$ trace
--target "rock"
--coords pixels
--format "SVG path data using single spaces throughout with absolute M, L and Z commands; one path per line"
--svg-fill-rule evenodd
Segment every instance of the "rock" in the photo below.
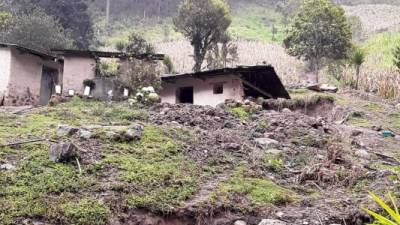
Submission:
M 85 130 L 81 129 L 80 131 L 79 129 L 79 137 L 84 140 L 87 140 L 92 138 L 92 136 L 93 136 L 91 131 L 87 130 Z
M 399 142 L 400 142 L 400 135 L 396 135 L 398 136 L 395 136 L 395 140 Z
M 282 212 L 277 212 L 275 215 L 280 218 L 282 218 L 284 215 L 284 213 Z
M 10 164 L 7 163 L 5 164 L 0 165 L 0 170 L 6 170 L 4 171 L 15 170 L 16 168 L 16 167 Z
M 279 144 L 279 142 L 273 139 L 267 138 L 258 138 L 254 140 L 256 141 L 256 142 L 260 147 L 269 148 L 273 148 L 278 146 Z
M 327 84 L 313 84 L 308 86 L 307 85 L 307 89 L 319 92 L 327 92 L 336 93 L 338 90 L 338 88 L 334 86 L 331 86 Z
M 66 142 L 68 143 L 55 144 L 51 145 L 50 150 L 50 159 L 51 161 L 56 163 L 63 162 L 68 162 L 74 160 L 75 160 L 76 157 L 78 157 L 78 148 L 72 143 Z
M 143 127 L 140 125 L 135 125 L 127 130 L 127 131 L 123 133 L 123 139 L 126 141 L 139 141 L 141 139 L 142 135 Z
M 247 225 L 247 222 L 246 222 L 242 220 L 238 220 L 236 221 L 235 221 L 234 225 Z
M 282 153 L 282 150 L 276 149 L 268 149 L 266 152 L 267 154 L 278 155 Z
M 279 220 L 268 219 L 264 219 L 257 225 L 287 225 L 287 223 Z
M 379 131 L 377 132 L 382 131 L 382 126 L 372 126 L 371 129 L 375 131 Z
M 361 135 L 363 132 L 359 130 L 353 130 L 351 134 L 352 137 L 355 137 Z
M 242 149 L 240 148 L 242 147 L 238 144 L 236 143 L 229 143 L 224 146 L 224 147 L 226 150 L 235 151 Z
M 105 134 L 106 138 L 110 140 L 117 141 L 121 140 L 122 136 L 121 138 L 121 135 L 113 131 L 107 131 Z
M 72 127 L 68 125 L 59 125 L 57 131 L 57 135 L 60 136 L 67 136 L 72 135 L 78 132 L 79 130 L 79 129 Z
M 361 158 L 366 159 L 370 159 L 371 157 L 369 153 L 365 150 L 359 150 L 355 152 L 355 155 Z
M 282 108 L 282 113 L 290 113 L 293 111 L 289 110 L 291 109 L 285 108 L 283 110 Z

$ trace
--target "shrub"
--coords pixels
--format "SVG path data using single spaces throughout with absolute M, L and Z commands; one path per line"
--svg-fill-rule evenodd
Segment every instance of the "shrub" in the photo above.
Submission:
M 80 225 L 102 225 L 107 224 L 107 219 L 110 213 L 109 208 L 100 203 L 96 200 L 91 198 L 85 198 L 80 201 L 76 203 L 75 202 L 69 203 L 62 205 L 63 211 L 66 218 L 71 224 Z
M 398 208 L 396 204 L 396 200 L 390 193 L 389 196 L 392 206 L 392 207 L 387 204 L 380 198 L 376 195 L 374 193 L 370 192 L 370 196 L 380 205 L 389 216 L 379 214 L 368 209 L 363 209 L 375 219 L 377 224 L 384 225 L 399 225 L 400 223 L 400 214 Z

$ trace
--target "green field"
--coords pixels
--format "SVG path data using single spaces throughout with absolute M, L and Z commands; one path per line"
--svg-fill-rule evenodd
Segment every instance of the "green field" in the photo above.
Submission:
M 385 33 L 377 34 L 369 39 L 364 43 L 362 44 L 362 48 L 367 52 L 368 56 L 368 63 L 372 63 L 380 68 L 387 68 L 393 66 L 393 51 L 396 46 L 400 45 L 400 32 L 387 32 Z

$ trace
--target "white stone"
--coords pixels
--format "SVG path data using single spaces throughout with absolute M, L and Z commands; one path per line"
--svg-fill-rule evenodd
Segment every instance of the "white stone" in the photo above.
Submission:
M 282 113 L 290 113 L 293 111 L 289 110 L 291 109 L 285 108 L 283 110 L 282 108 Z
M 279 142 L 273 139 L 267 138 L 258 138 L 254 140 L 256 141 L 256 143 L 263 147 L 268 148 L 273 148 L 278 146 L 279 144 Z
M 14 166 L 10 164 L 3 164 L 1 165 L 0 166 L 0 170 L 7 170 L 5 171 L 11 170 L 15 170 L 16 169 L 15 166 Z
M 91 88 L 88 86 L 86 86 L 84 90 L 84 96 L 89 96 L 90 94 Z
M 257 225 L 287 225 L 287 223 L 279 220 L 268 219 L 264 219 Z
M 361 158 L 366 159 L 370 159 L 371 156 L 370 155 L 366 150 L 359 150 L 355 152 L 355 155 Z
M 242 220 L 238 220 L 236 221 L 235 221 L 234 225 L 246 225 L 248 224 L 244 221 Z

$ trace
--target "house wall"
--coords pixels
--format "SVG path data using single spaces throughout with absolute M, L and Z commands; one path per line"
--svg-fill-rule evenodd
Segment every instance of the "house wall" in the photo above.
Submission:
M 223 76 L 220 76 L 204 80 L 196 78 L 185 78 L 177 79 L 175 83 L 162 82 L 162 90 L 160 94 L 163 102 L 174 104 L 178 103 L 176 94 L 178 88 L 184 87 L 188 87 L 193 86 L 194 97 L 193 102 L 196 105 L 209 105 L 214 107 L 228 99 L 243 100 L 244 96 L 243 86 L 241 80 L 237 76 L 231 75 L 227 75 Z M 213 94 L 214 83 L 224 83 L 224 89 L 223 94 Z
M 11 52 L 9 48 L 7 47 L 1 48 L 0 46 L 0 106 L 3 102 L 3 100 L 7 94 L 8 94 L 7 89 L 9 83 L 11 68 L 10 69 L 11 63 Z
M 75 90 L 78 94 L 83 94 L 84 90 L 83 81 L 86 79 L 91 79 L 95 78 L 96 60 L 92 58 L 88 57 L 78 56 L 65 56 L 64 59 L 63 82 L 63 92 L 66 93 L 70 90 Z
M 8 89 L 8 95 L 5 104 L 8 105 L 26 105 L 37 104 L 39 100 L 40 94 L 40 88 L 42 75 L 43 61 L 40 57 L 12 48 L 11 51 L 11 68 L 9 84 Z

